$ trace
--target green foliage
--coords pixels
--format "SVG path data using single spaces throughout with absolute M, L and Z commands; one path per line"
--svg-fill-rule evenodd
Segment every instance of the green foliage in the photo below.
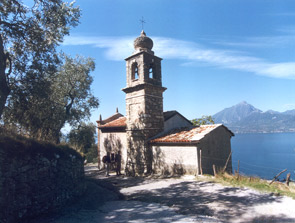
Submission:
M 76 129 L 72 129 L 68 135 L 68 141 L 71 146 L 76 150 L 85 154 L 86 153 L 95 145 L 96 127 L 93 123 L 85 124 L 87 123 L 81 123 Z
M 85 155 L 86 159 L 88 163 L 93 163 L 97 162 L 98 153 L 97 146 L 96 144 L 92 146 Z
M 214 124 L 214 118 L 213 120 L 212 116 L 202 116 L 202 118 L 197 118 L 190 121 L 192 122 L 194 126 L 197 126 L 209 124 Z
M 76 56 L 75 58 L 71 58 L 63 54 L 64 62 L 63 66 L 61 66 L 57 76 L 52 82 L 53 84 L 53 97 L 56 103 L 64 107 L 64 120 L 71 125 L 75 125 L 79 124 L 81 120 L 84 120 L 90 117 L 90 112 L 92 108 L 97 108 L 99 104 L 98 99 L 92 95 L 90 87 L 93 81 L 93 77 L 89 73 L 95 69 L 95 64 L 93 58 L 85 58 L 81 56 Z
M 29 72 L 26 77 L 31 80 L 26 82 L 13 91 L 8 101 L 8 105 L 4 115 L 4 121 L 6 126 L 17 127 L 21 132 L 34 138 L 58 143 L 63 126 L 67 123 L 74 127 L 84 120 L 89 118 L 91 109 L 98 107 L 99 103 L 97 98 L 92 95 L 90 87 L 93 80 L 90 73 L 95 67 L 93 59 L 76 56 L 76 58 L 71 58 L 62 54 L 63 63 L 54 74 L 43 74 L 43 78 L 35 80 Z
M 79 23 L 80 11 L 79 7 L 74 7 L 73 3 L 66 3 L 61 0 L 32 0 L 32 6 L 28 6 L 21 1 L 15 0 L 2 0 L 0 7 L 0 117 L 1 117 L 8 97 L 13 90 L 15 94 L 20 93 L 19 88 L 23 89 L 31 85 L 31 87 L 40 81 L 43 85 L 44 77 L 50 73 L 53 74 L 60 61 L 56 49 L 63 40 L 64 36 L 69 34 L 70 27 L 74 27 Z
M 82 123 L 76 128 L 71 130 L 67 137 L 68 138 L 68 142 L 72 148 L 73 148 L 77 151 L 85 155 L 87 162 L 95 162 L 97 159 L 98 154 L 97 153 L 97 144 L 95 143 L 96 133 L 96 126 L 92 123 Z

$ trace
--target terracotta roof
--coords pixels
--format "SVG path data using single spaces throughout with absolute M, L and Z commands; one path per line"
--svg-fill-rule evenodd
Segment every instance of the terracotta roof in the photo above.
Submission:
M 97 122 L 99 125 L 100 123 L 99 128 L 110 127 L 126 127 L 126 117 L 119 113 L 115 113 L 117 114 L 113 115 L 106 119 L 102 121 L 97 121 Z M 166 111 L 168 112 L 163 112 L 164 119 L 165 121 L 169 119 L 175 115 L 178 114 L 182 116 L 181 114 L 176 111 Z
M 100 125 L 99 128 L 103 128 L 114 127 L 126 127 L 126 117 L 122 116 L 124 117 L 120 117 L 103 125 Z
M 115 114 L 107 118 L 107 119 L 95 121 L 100 125 L 103 125 L 112 121 L 119 118 L 119 117 L 123 117 L 123 115 L 117 112 Z M 101 119 L 101 116 L 100 117 Z
M 178 143 L 176 142 L 184 143 L 186 142 L 191 143 L 195 143 L 201 140 L 206 135 L 215 129 L 223 125 L 221 124 L 215 124 L 213 125 L 202 125 L 198 127 L 187 128 L 175 129 L 169 132 L 163 136 L 163 135 L 153 139 L 149 142 L 154 143 Z

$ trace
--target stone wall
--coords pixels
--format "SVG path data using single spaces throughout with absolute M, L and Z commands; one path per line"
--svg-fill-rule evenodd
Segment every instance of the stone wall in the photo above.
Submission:
M 203 174 L 212 174 L 213 176 L 213 163 L 215 166 L 217 171 L 222 170 L 225 165 L 228 158 L 231 152 L 231 139 L 232 135 L 231 134 L 224 126 L 220 126 L 209 133 L 211 134 L 206 135 L 204 139 L 199 143 L 198 148 L 198 149 L 203 151 L 201 153 L 202 161 L 202 166 Z M 227 167 L 226 171 L 230 173 L 232 172 L 232 161 L 230 157 Z
M 29 222 L 31 218 L 58 209 L 69 201 L 82 194 L 85 190 L 84 179 L 84 175 L 83 158 L 75 151 L 67 147 L 57 147 L 50 144 L 42 144 L 30 140 L 20 139 L 14 139 L 7 137 L 0 136 L 0 222 Z

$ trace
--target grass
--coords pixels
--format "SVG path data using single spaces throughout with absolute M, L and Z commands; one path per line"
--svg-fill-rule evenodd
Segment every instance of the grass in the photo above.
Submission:
M 74 156 L 79 159 L 83 159 L 81 155 L 67 145 L 56 145 L 51 143 L 39 141 L 33 139 L 27 138 L 23 136 L 14 134 L 8 134 L 5 130 L 0 128 L 0 153 L 10 159 L 16 158 L 17 159 L 21 159 L 26 156 L 34 157 L 40 154 L 49 159 L 55 159 L 57 153 L 61 158 L 65 158 L 67 159 L 70 155 Z
M 208 180 L 223 184 L 224 185 L 238 187 L 245 187 L 254 189 L 263 192 L 273 193 L 273 194 L 278 196 L 282 195 L 291 197 L 295 200 L 295 187 L 294 183 L 290 183 L 288 187 L 285 183 L 277 182 L 273 182 L 270 186 L 270 181 L 265 180 L 255 177 L 251 177 L 239 175 L 237 176 L 231 175 L 227 173 L 222 173 L 224 174 L 219 173 L 216 177 L 212 177 L 207 176 Z

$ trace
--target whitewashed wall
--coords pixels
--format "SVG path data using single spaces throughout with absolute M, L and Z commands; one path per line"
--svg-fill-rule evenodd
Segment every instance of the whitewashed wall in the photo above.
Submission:
M 124 132 L 120 132 L 104 133 L 100 132 L 100 156 L 101 158 L 107 154 L 107 152 L 105 146 L 105 141 L 108 140 L 112 139 L 112 141 L 111 145 L 112 149 L 111 153 L 116 151 L 120 148 L 117 147 L 119 141 L 121 143 L 122 147 L 121 146 L 122 164 L 122 168 L 125 168 L 125 165 L 127 157 L 127 144 L 126 133 Z M 103 166 L 103 163 L 102 164 Z
M 193 174 L 197 174 L 198 165 L 198 161 L 197 146 L 166 146 L 160 145 L 162 146 L 152 146 L 153 152 L 153 168 L 155 172 L 163 174 L 177 174 L 177 173 L 181 174 L 188 173 Z M 183 173 L 180 172 L 183 171 Z

